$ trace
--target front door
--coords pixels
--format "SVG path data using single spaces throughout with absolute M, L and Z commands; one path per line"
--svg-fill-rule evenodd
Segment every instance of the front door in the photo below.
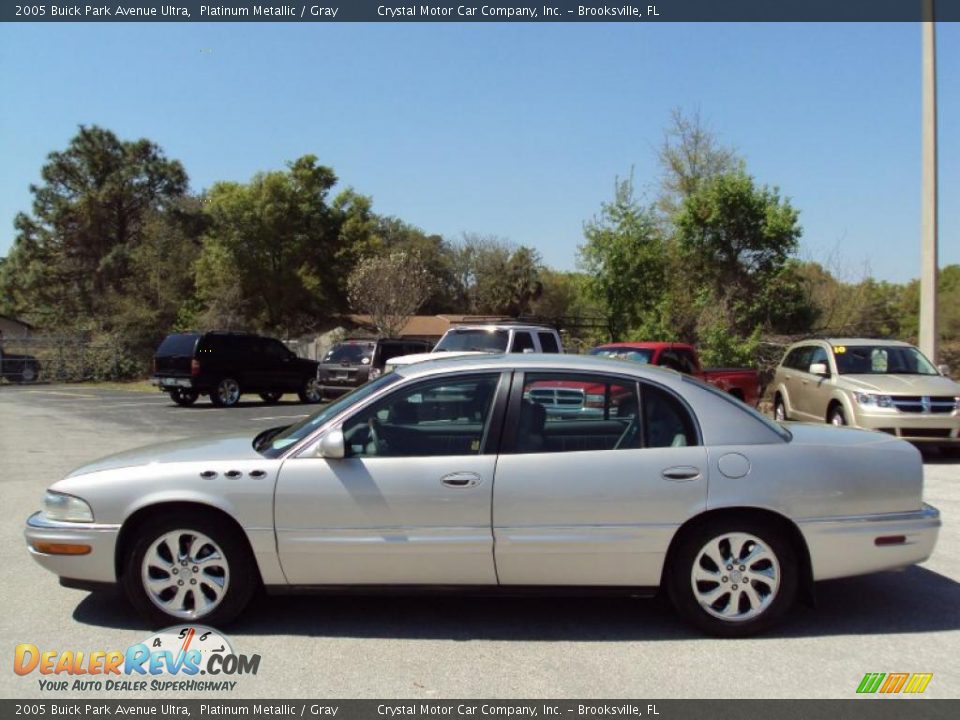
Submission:
M 504 447 L 496 468 L 493 507 L 496 567 L 501 585 L 658 586 L 666 550 L 679 524 L 706 508 L 708 463 L 705 448 L 700 446 L 696 426 L 685 406 L 669 391 L 654 385 L 615 376 L 584 376 L 571 373 L 541 373 L 517 377 L 522 386 L 513 393 L 505 437 L 515 437 L 515 443 Z M 568 390 L 579 385 L 585 401 L 579 413 L 537 402 L 548 395 L 551 384 Z
M 504 402 L 494 403 L 498 393 L 506 393 L 509 375 L 496 372 L 453 376 L 408 383 L 343 422 L 347 456 L 342 459 L 291 458 L 282 465 L 276 490 L 275 515 L 279 556 L 287 579 L 291 584 L 314 585 L 359 584 L 438 584 L 459 585 L 496 584 L 490 516 L 493 479 L 500 425 Z

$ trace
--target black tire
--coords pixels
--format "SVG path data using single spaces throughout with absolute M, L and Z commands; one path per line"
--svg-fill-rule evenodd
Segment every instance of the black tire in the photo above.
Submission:
M 748 637 L 765 631 L 780 621 L 793 604 L 797 591 L 799 570 L 795 551 L 789 540 L 774 524 L 748 518 L 727 517 L 705 522 L 684 532 L 671 552 L 666 582 L 669 596 L 678 614 L 686 621 L 707 634 L 729 638 Z M 693 582 L 694 570 L 711 570 L 709 560 L 703 560 L 703 551 L 719 539 L 735 534 L 754 537 L 773 556 L 774 562 L 761 559 L 738 566 L 728 554 L 724 561 L 732 564 L 719 568 L 718 581 Z M 709 592 L 720 590 L 709 610 L 699 599 L 709 597 Z M 747 540 L 741 547 L 741 559 L 753 551 Z M 735 611 L 729 620 L 714 614 L 729 610 Z M 752 615 L 753 596 L 762 600 Z M 779 583 L 775 586 L 766 574 L 770 572 Z M 745 567 L 746 571 L 741 573 L 738 567 Z M 723 548 L 722 542 L 713 547 Z
M 844 426 L 848 425 L 843 408 L 839 405 L 835 405 L 828 414 L 827 422 L 832 425 L 837 426 Z
M 264 402 L 270 404 L 276 403 L 282 396 L 284 394 L 280 391 L 272 391 L 268 392 L 263 392 L 258 394 Z
M 194 390 L 188 390 L 180 388 L 169 391 L 169 394 L 172 400 L 178 405 L 186 407 L 193 405 L 199 397 L 199 393 Z
M 37 366 L 30 364 L 26 364 L 21 371 L 19 378 L 19 382 L 24 383 L 31 383 L 36 381 L 39 374 Z
M 154 627 L 168 626 L 178 622 L 198 622 L 214 626 L 222 626 L 233 620 L 247 607 L 260 584 L 259 573 L 246 540 L 238 529 L 202 511 L 175 512 L 175 517 L 157 517 L 145 523 L 131 540 L 132 544 L 124 558 L 121 584 L 132 605 Z M 206 536 L 218 545 L 229 570 L 225 590 L 211 611 L 190 616 L 183 616 L 166 612 L 153 601 L 145 588 L 142 573 L 145 555 L 163 535 L 184 531 L 184 536 L 194 533 Z M 186 584 L 187 594 L 200 592 L 206 583 L 201 574 L 200 583 L 192 588 Z M 180 568 L 188 576 L 193 575 L 189 564 Z M 178 588 L 170 587 L 175 594 Z
M 783 422 L 789 420 L 786 411 L 786 407 L 782 398 L 778 395 L 775 399 L 774 406 L 774 419 L 779 422 Z
M 323 393 L 315 375 L 304 379 L 298 392 L 298 396 L 301 402 L 312 404 L 322 402 L 323 398 Z
M 210 395 L 211 402 L 218 407 L 232 407 L 238 404 L 242 390 L 237 380 L 231 377 L 222 377 L 217 383 Z

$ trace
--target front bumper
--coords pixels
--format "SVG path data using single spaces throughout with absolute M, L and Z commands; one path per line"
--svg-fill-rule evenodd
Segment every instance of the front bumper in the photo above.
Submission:
M 76 523 L 52 521 L 44 518 L 41 512 L 36 512 L 27 519 L 24 534 L 30 554 L 41 566 L 61 577 L 96 583 L 116 583 L 115 552 L 120 526 L 94 523 Z M 37 541 L 56 543 L 90 545 L 91 551 L 84 555 L 62 555 L 42 553 L 36 550 L 35 545 Z
M 948 445 L 953 444 L 960 444 L 960 414 L 955 411 L 951 413 L 913 413 L 901 412 L 896 409 L 867 411 L 863 408 L 855 408 L 853 423 L 856 427 L 883 432 L 916 443 L 928 443 Z
M 920 511 L 832 518 L 813 518 L 797 522 L 809 550 L 814 581 L 866 574 L 885 570 L 900 569 L 924 561 L 930 557 L 936 543 L 941 523 L 939 510 L 925 503 Z M 893 544 L 876 545 L 877 538 L 901 537 L 904 541 Z

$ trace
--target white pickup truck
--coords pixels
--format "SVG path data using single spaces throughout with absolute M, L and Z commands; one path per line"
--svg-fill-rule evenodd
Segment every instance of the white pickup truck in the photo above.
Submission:
M 453 327 L 446 332 L 430 353 L 419 353 L 391 358 L 385 366 L 384 372 L 388 372 L 397 367 L 427 360 L 473 354 L 494 353 L 564 353 L 563 346 L 559 334 L 556 329 L 546 326 L 511 323 L 492 323 L 463 325 Z

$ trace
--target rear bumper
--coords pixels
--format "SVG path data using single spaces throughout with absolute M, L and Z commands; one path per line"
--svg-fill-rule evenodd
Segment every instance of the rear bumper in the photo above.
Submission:
M 151 384 L 158 387 L 162 390 L 185 389 L 193 389 L 195 386 L 194 380 L 191 378 L 165 377 L 155 377 L 150 380 Z
M 809 550 L 814 581 L 866 574 L 879 571 L 903 568 L 924 561 L 929 558 L 935 546 L 941 524 L 939 510 L 925 503 L 922 509 L 914 512 L 870 515 L 836 518 L 813 518 L 797 522 Z M 895 539 L 891 544 L 877 544 L 878 538 Z
M 30 555 L 41 566 L 60 577 L 90 583 L 116 583 L 115 552 L 120 526 L 94 523 L 73 523 L 49 521 L 38 511 L 27 519 L 24 534 Z M 83 555 L 62 555 L 39 552 L 36 548 L 37 541 L 42 542 L 90 546 L 90 552 Z

